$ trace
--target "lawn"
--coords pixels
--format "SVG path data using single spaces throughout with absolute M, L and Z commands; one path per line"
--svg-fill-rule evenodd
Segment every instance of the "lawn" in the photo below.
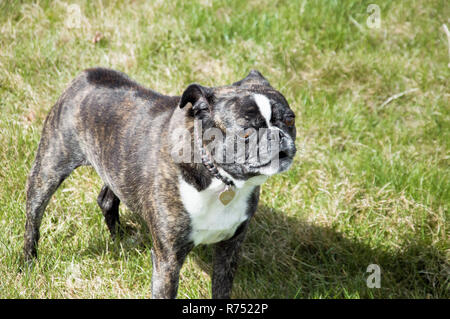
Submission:
M 123 71 L 149 88 L 171 95 L 180 95 L 192 81 L 209 86 L 229 84 L 241 79 L 253 68 L 258 69 L 286 97 L 297 116 L 297 156 L 291 170 L 268 180 L 263 186 L 259 208 L 251 224 L 233 289 L 233 298 L 450 298 L 450 231 L 449 227 L 450 179 L 450 53 L 448 40 L 442 25 L 450 26 L 450 6 L 448 1 L 273 1 L 83 1 L 72 4 L 61 1 L 41 1 L 36 3 L 2 0 L 0 7 L 0 298 L 149 298 L 151 294 L 151 242 L 141 221 L 122 205 L 120 217 L 128 232 L 121 240 L 111 241 L 96 199 L 102 183 L 92 168 L 78 168 L 61 186 L 48 205 L 41 228 L 39 260 L 32 268 L 23 268 L 22 248 L 25 219 L 25 182 L 37 149 L 45 116 L 69 82 L 86 67 L 103 66 Z M 210 298 L 211 248 L 197 247 L 189 256 L 182 270 L 178 298 Z M 371 263 L 380 266 L 380 288 L 369 288 L 366 280 L 371 273 L 365 271 Z M 379 28 L 374 27 L 369 5 L 376 2 L 379 9 Z

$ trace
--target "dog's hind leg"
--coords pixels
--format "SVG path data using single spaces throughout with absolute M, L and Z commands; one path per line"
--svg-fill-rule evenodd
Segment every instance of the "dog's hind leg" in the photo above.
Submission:
M 110 232 L 112 238 L 115 238 L 118 229 L 117 228 L 120 223 L 119 218 L 119 208 L 120 200 L 107 185 L 103 185 L 103 186 L 97 198 L 97 202 L 100 207 L 105 218 L 105 221 Z
M 69 145 L 63 142 L 60 136 L 50 134 L 45 128 L 40 142 L 35 161 L 28 177 L 26 193 L 27 198 L 26 205 L 26 222 L 24 240 L 24 253 L 26 260 L 30 260 L 34 257 L 37 257 L 37 246 L 40 235 L 39 230 L 45 209 L 51 197 L 59 186 L 70 174 L 76 167 L 80 166 L 79 156 L 74 155 Z

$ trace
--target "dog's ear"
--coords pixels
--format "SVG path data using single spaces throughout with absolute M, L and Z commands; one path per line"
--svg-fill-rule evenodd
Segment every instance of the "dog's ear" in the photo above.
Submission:
M 186 104 L 191 103 L 193 107 L 192 108 L 194 114 L 212 109 L 210 104 L 213 96 L 212 89 L 207 87 L 202 86 L 194 83 L 189 85 L 185 90 L 182 95 L 179 105 L 180 109 L 186 106 Z
M 270 86 L 270 84 L 264 76 L 257 70 L 251 70 L 249 74 L 243 79 L 239 81 L 232 84 L 234 86 L 251 86 L 255 85 L 264 86 Z

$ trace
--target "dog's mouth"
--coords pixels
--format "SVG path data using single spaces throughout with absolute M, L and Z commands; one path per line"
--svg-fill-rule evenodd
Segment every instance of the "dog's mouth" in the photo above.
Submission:
M 293 160 L 296 150 L 294 149 L 295 150 L 285 151 L 281 151 L 277 154 L 268 160 L 261 162 L 261 161 L 257 163 L 250 163 L 247 167 L 254 168 L 259 168 L 263 167 L 268 166 L 273 163 L 278 161 L 280 162 L 289 161 Z
M 264 163 L 259 163 L 251 164 L 247 166 L 249 170 L 250 171 L 255 172 L 265 171 L 263 170 L 269 169 L 274 172 L 281 172 L 286 170 L 289 168 L 293 161 L 294 156 L 289 154 L 288 152 L 282 151 L 281 152 L 268 161 L 262 162 Z

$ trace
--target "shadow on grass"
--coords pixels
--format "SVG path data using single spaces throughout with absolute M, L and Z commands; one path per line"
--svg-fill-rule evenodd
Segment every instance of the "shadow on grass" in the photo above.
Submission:
M 357 297 L 365 298 L 374 297 L 396 298 L 409 297 L 448 297 L 448 264 L 444 255 L 431 247 L 418 244 L 407 247 L 400 253 L 390 253 L 378 248 L 374 248 L 357 240 L 347 238 L 333 229 L 318 226 L 286 215 L 269 207 L 260 207 L 251 225 L 249 233 L 243 248 L 243 255 L 235 284 L 234 297 L 251 298 L 310 298 L 323 297 L 334 298 Z M 367 287 L 366 280 L 369 275 L 366 271 L 369 264 L 378 264 L 381 269 L 381 289 Z
M 233 298 L 446 298 L 450 297 L 448 290 L 449 280 L 449 264 L 443 253 L 428 245 L 418 243 L 405 248 L 399 253 L 392 253 L 346 237 L 342 234 L 332 229 L 315 225 L 284 214 L 271 208 L 263 206 L 259 208 L 250 225 L 249 231 L 242 250 L 242 255 L 233 287 Z M 151 243 L 145 223 L 137 216 L 125 216 L 122 223 L 126 226 L 119 245 L 111 245 L 108 252 L 119 258 L 121 249 L 149 250 Z M 212 273 L 212 246 L 200 246 L 191 251 L 191 256 L 205 272 Z M 381 269 L 381 288 L 367 288 L 366 279 L 371 274 L 366 271 L 369 264 L 378 264 Z M 105 252 L 105 241 L 94 238 L 85 254 L 99 254 Z

